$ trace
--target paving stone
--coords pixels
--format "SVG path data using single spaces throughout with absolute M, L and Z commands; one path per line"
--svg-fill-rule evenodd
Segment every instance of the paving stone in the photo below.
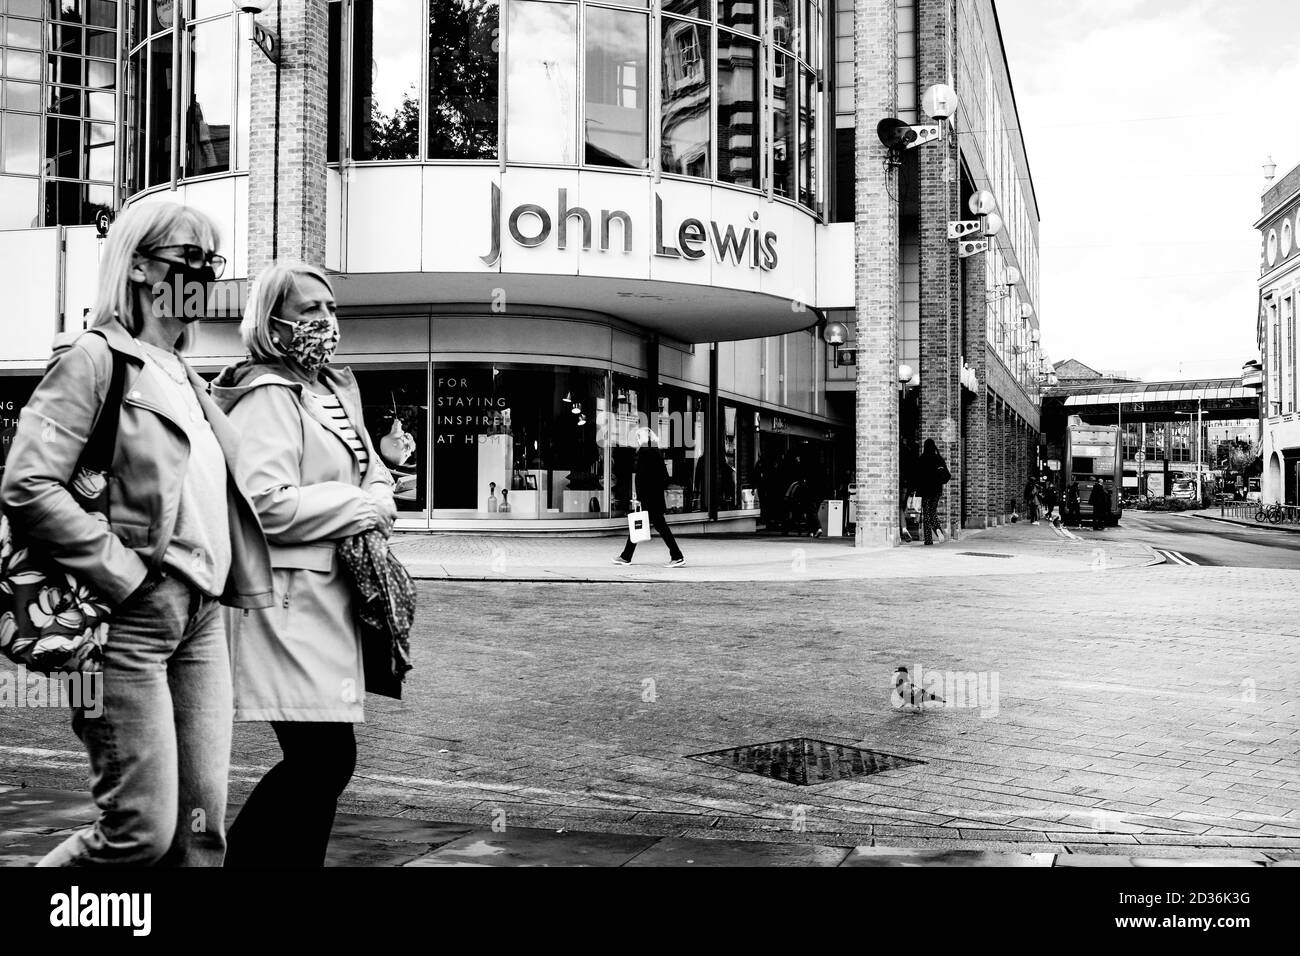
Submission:
M 928 866 L 961 867 L 1048 867 L 1052 866 L 1053 853 L 1014 853 L 959 849 L 906 849 L 878 846 L 860 846 L 851 851 L 840 865 L 849 867 Z
M 837 866 L 849 853 L 848 847 L 832 847 L 799 843 L 766 843 L 720 839 L 696 839 L 685 837 L 669 837 L 657 842 L 624 865 L 631 867 L 673 866 L 739 867 Z
M 579 832 L 560 833 L 512 827 L 501 833 L 485 832 L 471 833 L 404 865 L 413 867 L 470 866 L 621 866 L 656 842 L 656 838 L 611 833 Z

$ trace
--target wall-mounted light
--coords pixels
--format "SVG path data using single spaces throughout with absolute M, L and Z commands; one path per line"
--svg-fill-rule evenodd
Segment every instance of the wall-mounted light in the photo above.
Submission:
M 1022 303 L 1020 307 L 1020 317 L 1026 320 L 1030 319 L 1034 314 L 1034 307 L 1028 303 Z
M 995 211 L 997 207 L 997 201 L 993 194 L 987 190 L 980 189 L 973 193 L 968 202 L 968 206 L 972 214 L 979 216 L 985 216 Z
M 922 96 L 921 103 L 922 108 L 926 115 L 939 122 L 947 121 L 956 111 L 959 104 L 954 90 L 945 84 L 935 84 L 927 89 Z
M 847 343 L 849 331 L 846 324 L 838 321 L 831 321 L 826 324 L 823 333 L 823 338 L 828 345 L 838 347 Z
M 239 12 L 250 32 L 252 41 L 263 53 L 271 63 L 279 66 L 281 44 L 277 33 L 264 27 L 255 20 L 256 16 L 264 12 L 270 4 L 265 0 L 234 0 L 234 6 Z
M 897 374 L 900 387 L 904 389 L 916 387 L 920 385 L 920 381 L 919 374 L 909 364 L 899 364 Z

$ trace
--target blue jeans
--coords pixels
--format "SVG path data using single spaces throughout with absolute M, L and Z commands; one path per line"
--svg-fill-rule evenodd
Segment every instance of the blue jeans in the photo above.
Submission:
M 90 757 L 91 792 L 101 816 L 94 825 L 71 836 L 42 860 L 40 866 L 158 865 L 221 866 L 225 851 L 225 821 L 233 710 L 230 666 L 224 626 L 218 603 L 169 573 L 150 589 L 115 610 L 105 647 L 102 685 L 103 713 L 93 718 L 74 708 L 73 727 Z

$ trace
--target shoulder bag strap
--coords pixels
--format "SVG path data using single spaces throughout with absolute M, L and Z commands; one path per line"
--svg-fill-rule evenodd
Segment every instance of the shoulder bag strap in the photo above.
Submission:
M 117 436 L 124 390 L 125 362 L 117 352 L 110 349 L 113 370 L 108 391 L 99 412 L 91 434 L 80 456 L 78 467 L 99 472 L 108 472 L 111 468 Z

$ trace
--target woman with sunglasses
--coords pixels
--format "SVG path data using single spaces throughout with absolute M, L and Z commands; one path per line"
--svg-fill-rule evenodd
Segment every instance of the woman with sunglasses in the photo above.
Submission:
M 47 372 L 22 413 L 7 463 L 0 498 L 16 534 L 79 577 L 113 606 L 98 687 L 102 705 L 73 710 L 73 727 L 89 754 L 91 792 L 101 814 L 92 826 L 70 837 L 45 857 L 40 866 L 167 865 L 219 866 L 223 863 L 232 713 L 230 664 L 220 604 L 252 609 L 272 603 L 269 553 L 256 513 L 233 473 L 238 436 L 182 356 L 212 282 L 224 267 L 212 222 L 196 210 L 170 202 L 130 207 L 116 222 L 104 246 L 96 301 L 89 330 L 58 346 Z M 66 487 L 111 390 L 115 367 L 122 369 L 122 403 L 109 481 L 109 520 L 82 510 Z

